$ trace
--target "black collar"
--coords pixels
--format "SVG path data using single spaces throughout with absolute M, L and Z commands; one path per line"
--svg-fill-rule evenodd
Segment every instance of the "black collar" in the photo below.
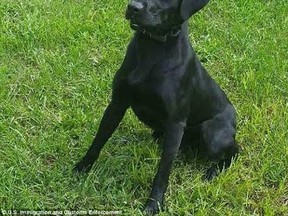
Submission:
M 177 26 L 176 26 L 172 28 L 172 30 L 163 35 L 158 34 L 151 32 L 148 31 L 144 29 L 138 29 L 138 31 L 145 35 L 149 36 L 150 38 L 163 43 L 164 42 L 166 42 L 168 38 L 174 38 L 178 36 L 181 31 L 181 25 Z

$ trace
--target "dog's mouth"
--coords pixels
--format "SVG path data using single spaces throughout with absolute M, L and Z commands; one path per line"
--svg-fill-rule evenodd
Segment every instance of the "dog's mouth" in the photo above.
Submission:
M 130 24 L 131 29 L 135 30 L 136 31 L 140 32 L 147 35 L 151 34 L 156 35 L 162 35 L 161 33 L 154 30 L 150 27 L 146 27 L 139 24 L 135 23 L 131 21 Z
M 140 32 L 145 35 L 147 35 L 151 37 L 152 35 L 156 36 L 156 35 L 161 37 L 165 35 L 165 33 L 160 31 L 159 28 L 156 28 L 152 26 L 147 26 L 136 21 L 136 17 L 131 12 L 127 10 L 126 13 L 126 19 L 130 21 L 130 28 L 138 32 Z
M 130 22 L 130 25 L 131 29 L 136 30 L 134 31 L 138 31 L 140 29 L 140 25 L 132 22 Z

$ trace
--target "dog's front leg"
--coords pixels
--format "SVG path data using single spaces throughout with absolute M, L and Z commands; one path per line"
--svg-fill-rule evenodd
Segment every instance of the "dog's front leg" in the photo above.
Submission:
M 86 154 L 81 160 L 81 161 L 77 163 L 74 169 L 74 171 L 79 172 L 88 172 L 91 168 L 93 164 L 97 159 L 102 148 L 107 141 L 115 130 L 119 124 L 123 117 L 128 107 L 128 106 L 122 104 L 116 103 L 112 101 L 108 106 L 106 109 L 103 117 L 100 124 L 99 129 L 93 142 Z
M 160 161 L 158 171 L 154 179 L 151 192 L 148 201 L 146 202 L 144 211 L 150 214 L 154 214 L 158 212 L 160 207 L 163 205 L 164 197 L 168 184 L 169 176 L 172 166 L 174 160 L 177 154 L 183 136 L 184 130 L 186 124 L 183 122 L 176 122 L 178 123 L 173 122 L 168 124 L 165 130 L 165 133 L 163 150 Z

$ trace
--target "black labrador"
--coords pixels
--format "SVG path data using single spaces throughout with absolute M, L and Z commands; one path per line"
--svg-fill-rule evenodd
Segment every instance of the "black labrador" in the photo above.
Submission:
M 133 0 L 127 5 L 126 17 L 130 22 L 130 27 L 136 31 L 129 45 L 122 65 L 114 77 L 112 99 L 105 112 L 100 124 L 98 132 L 91 146 L 86 154 L 73 170 L 80 172 L 89 171 L 99 155 L 101 149 L 117 127 L 124 115 L 127 108 L 131 107 L 139 119 L 153 129 L 153 138 L 163 137 L 163 150 L 158 171 L 154 179 L 152 189 L 144 210 L 149 213 L 156 213 L 163 204 L 164 195 L 166 191 L 171 168 L 182 141 L 194 135 L 200 138 L 199 146 L 205 154 L 208 159 L 215 163 L 207 170 L 206 178 L 210 180 L 218 174 L 219 170 L 230 166 L 231 160 L 238 152 L 238 146 L 235 140 L 236 124 L 234 108 L 223 91 L 209 75 L 197 58 L 189 40 L 187 26 L 187 19 L 205 6 L 209 0 Z M 191 139 L 191 146 L 194 139 Z

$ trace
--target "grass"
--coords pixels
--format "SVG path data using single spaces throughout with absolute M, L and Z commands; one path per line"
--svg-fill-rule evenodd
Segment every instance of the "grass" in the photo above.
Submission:
M 67 209 L 82 210 L 94 209 L 101 210 L 120 210 L 127 215 L 141 215 L 140 208 L 147 198 L 159 159 L 160 150 L 151 139 L 149 129 L 139 122 L 130 110 L 116 132 L 104 148 L 99 160 L 90 173 L 77 179 L 71 172 L 73 166 L 85 152 L 90 144 L 97 129 L 104 110 L 109 101 L 113 76 L 121 63 L 132 32 L 124 18 L 124 13 L 127 1 L 110 0 L 106 1 L 78 0 L 1 0 L 0 5 L 0 196 L 0 208 L 5 210 L 14 209 L 63 210 Z M 204 182 L 200 179 L 208 164 L 193 159 L 186 161 L 180 153 L 175 163 L 166 197 L 166 211 L 162 215 L 288 215 L 288 81 L 287 2 L 283 0 L 259 1 L 232 1 L 212 1 L 205 9 L 190 20 L 190 38 L 199 57 L 214 79 L 222 86 L 237 109 L 238 115 L 238 130 L 237 139 L 243 149 L 239 158 L 228 171 L 210 183 Z

